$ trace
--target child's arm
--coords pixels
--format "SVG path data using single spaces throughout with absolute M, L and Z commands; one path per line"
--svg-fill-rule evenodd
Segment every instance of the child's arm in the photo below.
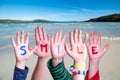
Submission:
M 66 54 L 64 45 L 66 37 L 66 34 L 64 34 L 63 38 L 62 35 L 62 30 L 61 30 L 57 32 L 54 38 L 52 35 L 51 44 L 52 58 L 52 59 L 48 61 L 48 67 L 52 76 L 54 80 L 71 80 L 71 76 L 65 67 L 64 63 L 63 62 L 63 58 L 64 58 Z
M 24 39 L 24 31 L 20 31 L 22 32 L 18 32 L 16 35 L 16 42 L 15 44 L 14 37 L 11 38 L 12 44 L 13 46 L 16 59 L 16 65 L 14 66 L 16 66 L 14 70 L 14 73 L 13 80 L 26 80 L 27 75 L 28 71 L 28 68 L 26 67 L 25 66 L 27 60 L 31 55 L 35 49 L 36 48 L 34 48 L 30 50 L 28 50 L 29 37 L 29 33 L 26 34 L 26 39 Z
M 98 70 L 99 72 L 99 64 L 100 60 L 105 53 L 108 49 L 109 48 L 109 44 L 107 44 L 103 47 L 105 48 L 101 48 L 101 34 L 99 33 L 97 38 L 97 36 L 96 32 L 93 33 L 95 34 L 91 33 L 90 34 L 90 40 L 88 43 L 88 35 L 87 33 L 85 39 L 85 43 L 86 43 L 89 55 L 89 70 L 88 75 L 89 73 L 88 79 L 93 80 L 91 79 L 96 73 L 100 74 L 99 73 Z M 99 80 L 99 76 L 98 74 L 98 78 L 97 76 L 95 80 Z
M 71 80 L 72 78 L 72 76 L 68 71 L 65 66 L 63 61 L 57 65 L 55 66 L 53 66 L 52 62 L 53 64 L 52 59 L 50 59 L 47 64 L 47 65 L 52 76 L 54 80 Z
M 84 42 L 82 42 L 82 31 L 80 30 L 75 29 L 73 34 L 73 32 L 70 33 L 70 46 L 71 44 L 70 48 L 67 44 L 66 46 L 66 50 L 69 56 L 74 60 L 74 64 L 73 65 L 70 69 L 71 70 L 73 75 L 73 79 L 71 80 L 84 80 L 85 79 L 86 67 L 86 60 L 87 50 L 86 46 Z
M 32 76 L 32 80 L 44 80 L 45 73 L 46 71 L 46 64 L 50 55 L 50 36 L 48 36 L 47 37 L 46 32 L 44 28 L 37 27 L 35 30 L 35 34 L 36 44 L 38 46 L 35 52 L 34 50 L 34 53 L 38 56 L 38 60 L 34 71 Z

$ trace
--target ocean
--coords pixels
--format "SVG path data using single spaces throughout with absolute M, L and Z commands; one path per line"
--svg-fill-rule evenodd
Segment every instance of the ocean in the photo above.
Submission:
M 52 34 L 52 35 L 56 33 L 55 32 L 59 30 L 63 30 L 63 33 L 67 32 L 66 33 L 68 34 L 75 29 L 81 29 L 83 33 L 84 36 L 84 33 L 89 33 L 95 31 L 102 33 L 102 39 L 105 40 L 115 40 L 113 41 L 117 40 L 116 41 L 120 40 L 120 24 L 119 22 L 115 23 L 117 22 L 87 22 L 71 23 L 66 23 L 62 22 L 64 23 L 0 23 L 0 52 L 3 48 L 5 51 L 5 47 L 7 50 L 8 46 L 11 46 L 11 42 L 10 40 L 11 36 L 15 36 L 16 34 L 16 32 L 23 30 L 26 32 L 30 32 L 30 39 L 30 44 L 35 43 L 34 40 L 31 40 L 32 39 L 34 39 L 34 29 L 38 26 L 44 27 L 45 28 L 47 33 Z

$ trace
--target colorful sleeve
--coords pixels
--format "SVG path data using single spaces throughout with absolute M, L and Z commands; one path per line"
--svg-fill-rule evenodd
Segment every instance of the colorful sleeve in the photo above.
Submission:
M 29 68 L 28 70 L 28 67 L 25 67 L 24 71 L 23 69 L 18 69 L 20 68 L 15 67 L 14 72 L 13 80 L 26 80 Z
M 52 66 L 52 59 L 50 59 L 47 64 L 47 65 L 52 76 L 54 80 L 71 80 L 72 76 L 65 67 L 63 62 L 60 63 L 55 67 Z
M 87 71 L 86 78 L 86 80 L 100 80 L 99 71 L 99 69 L 96 74 L 90 79 L 88 79 L 89 74 L 88 76 L 89 71 Z

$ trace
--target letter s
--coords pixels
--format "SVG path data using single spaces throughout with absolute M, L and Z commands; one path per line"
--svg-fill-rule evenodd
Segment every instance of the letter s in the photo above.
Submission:
M 21 46 L 20 49 L 21 50 L 25 52 L 20 55 L 25 55 L 26 54 L 26 50 L 24 48 L 27 46 Z

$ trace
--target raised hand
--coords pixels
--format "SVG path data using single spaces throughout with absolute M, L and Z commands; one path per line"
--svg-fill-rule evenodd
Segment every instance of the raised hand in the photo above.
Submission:
M 33 52 L 40 58 L 48 58 L 50 55 L 50 35 L 48 35 L 47 37 L 46 32 L 44 28 L 37 27 L 35 30 L 35 36 L 37 49 Z
M 94 30 L 94 33 L 90 33 L 90 40 L 88 43 L 88 34 L 86 34 L 85 41 L 85 42 L 87 46 L 88 51 L 90 60 L 94 60 L 94 59 L 99 61 L 101 58 L 105 53 L 109 47 L 109 46 L 108 42 L 104 47 L 105 48 L 101 48 L 101 35 L 102 34 L 98 33 L 98 38 L 96 33 Z
M 52 52 L 52 58 L 55 59 L 60 59 L 64 58 L 65 54 L 66 54 L 65 50 L 65 46 L 64 43 L 66 38 L 66 34 L 65 33 L 62 39 L 62 30 L 61 30 L 57 32 L 54 38 L 52 35 L 51 44 L 52 50 L 51 48 Z
M 99 32 L 98 36 L 98 38 L 96 33 L 94 30 L 94 33 L 90 33 L 90 38 L 88 42 L 88 38 L 89 38 L 87 33 L 85 37 L 85 42 L 87 46 L 89 57 L 89 73 L 87 74 L 89 74 L 88 78 L 91 79 L 99 70 L 99 64 L 100 60 L 105 53 L 108 49 L 109 48 L 109 44 L 108 43 L 103 47 L 105 48 L 101 48 L 101 35 Z M 99 75 L 97 79 L 99 80 Z
M 66 35 L 65 33 L 62 39 L 62 30 L 61 30 L 57 32 L 55 36 L 56 37 L 52 36 L 51 43 L 51 50 L 52 54 L 53 66 L 55 62 L 56 63 L 56 61 L 59 62 L 61 62 L 64 57 L 66 54 L 65 47 L 64 42 L 65 44 Z M 56 66 L 57 64 L 54 65 Z
M 24 68 L 25 67 L 25 63 L 26 61 L 30 56 L 30 54 L 31 56 L 36 47 L 32 48 L 34 49 L 28 50 L 29 37 L 29 33 L 26 33 L 26 38 L 24 38 L 24 31 L 20 31 L 22 32 L 17 32 L 16 37 L 16 42 L 15 44 L 14 37 L 11 38 L 12 44 L 13 46 L 16 59 L 16 66 L 20 68 Z
M 72 57 L 76 64 L 77 63 L 84 63 L 86 61 L 86 57 L 87 51 L 86 46 L 84 42 L 82 42 L 82 31 L 80 30 L 75 29 L 73 34 L 73 32 L 70 33 L 70 46 L 68 45 L 66 45 L 66 50 L 70 57 Z
M 37 27 L 36 29 L 35 27 L 35 33 L 36 45 L 37 47 L 35 51 L 34 50 L 34 55 L 35 53 L 38 57 L 38 60 L 35 68 L 33 73 L 32 78 L 31 80 L 44 80 L 45 73 L 47 68 L 46 66 L 46 62 L 47 62 L 50 55 L 50 35 L 48 35 L 47 37 L 46 32 L 44 28 Z M 30 47 L 31 49 L 33 48 L 31 47 Z

